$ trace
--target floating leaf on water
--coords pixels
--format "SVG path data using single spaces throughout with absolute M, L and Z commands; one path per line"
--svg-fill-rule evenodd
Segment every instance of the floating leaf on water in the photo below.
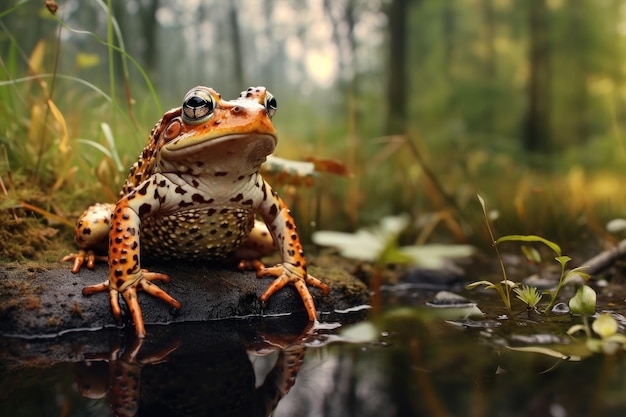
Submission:
M 507 346 L 508 349 L 521 352 L 537 353 L 569 361 L 578 361 L 582 360 L 582 357 L 577 355 L 568 355 L 551 348 L 540 346 L 517 347 L 513 347 Z

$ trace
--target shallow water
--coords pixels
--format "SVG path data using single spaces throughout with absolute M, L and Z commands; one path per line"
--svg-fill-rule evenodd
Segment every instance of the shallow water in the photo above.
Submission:
M 503 319 L 501 303 L 489 293 L 467 293 L 488 316 L 476 315 L 476 307 L 434 308 L 425 304 L 435 293 L 403 288 L 401 292 L 389 290 L 384 297 L 389 308 L 382 311 L 342 313 L 312 329 L 301 317 L 255 318 L 180 325 L 148 327 L 149 335 L 142 344 L 122 329 L 67 334 L 55 339 L 35 340 L 1 338 L 0 414 L 4 416 L 109 416 L 114 415 L 169 416 L 217 415 L 238 416 L 368 416 L 626 416 L 626 367 L 624 353 L 609 355 L 593 353 L 586 347 L 585 336 L 569 337 L 565 331 L 582 320 L 569 314 L 547 316 L 518 309 L 513 319 Z M 609 308 L 620 323 L 622 312 L 615 289 L 599 291 L 599 311 Z

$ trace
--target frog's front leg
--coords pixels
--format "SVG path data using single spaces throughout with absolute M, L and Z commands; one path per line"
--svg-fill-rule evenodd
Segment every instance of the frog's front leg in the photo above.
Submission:
M 316 310 L 313 299 L 308 289 L 307 284 L 320 288 L 325 295 L 329 293 L 330 287 L 307 273 L 303 249 L 298 235 L 293 217 L 285 203 L 271 188 L 265 181 L 262 179 L 261 189 L 264 194 L 263 200 L 259 208 L 259 212 L 268 226 L 269 230 L 273 237 L 277 248 L 281 254 L 282 264 L 273 267 L 261 268 L 257 271 L 257 276 L 261 277 L 269 275 L 278 276 L 260 298 L 264 302 L 277 291 L 289 284 L 294 285 L 303 301 L 310 321 L 316 321 Z
M 180 309 L 181 304 L 150 281 L 169 282 L 169 277 L 163 274 L 153 273 L 140 269 L 140 215 L 147 216 L 159 209 L 160 203 L 159 193 L 167 192 L 159 188 L 163 186 L 153 179 L 147 181 L 127 196 L 123 198 L 116 204 L 111 220 L 111 228 L 109 234 L 109 279 L 100 284 L 83 288 L 83 294 L 88 295 L 98 292 L 109 291 L 111 306 L 114 317 L 119 320 L 121 316 L 121 311 L 118 299 L 119 293 L 124 298 L 134 321 L 137 337 L 145 337 L 145 329 L 140 306 L 137 299 L 137 290 L 142 290 L 153 296 L 162 299 L 176 309 Z

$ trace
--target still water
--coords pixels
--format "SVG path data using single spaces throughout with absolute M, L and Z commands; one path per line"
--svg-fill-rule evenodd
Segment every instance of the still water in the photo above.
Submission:
M 430 307 L 420 300 L 377 312 L 364 310 L 324 317 L 320 325 L 312 329 L 303 317 L 255 318 L 148 327 L 149 335 L 142 343 L 122 329 L 70 333 L 53 339 L 32 340 L 3 337 L 0 341 L 0 416 L 268 416 L 478 416 L 626 416 L 626 367 L 623 352 L 611 355 L 590 353 L 582 339 L 568 336 L 566 330 L 581 319 L 568 314 L 548 319 L 523 312 L 512 319 L 504 319 L 497 311 L 483 318 L 474 306 L 452 309 Z M 479 305 L 485 311 L 485 303 L 498 301 L 482 299 Z

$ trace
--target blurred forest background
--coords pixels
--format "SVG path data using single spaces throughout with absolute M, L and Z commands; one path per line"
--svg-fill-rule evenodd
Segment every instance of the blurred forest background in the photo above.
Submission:
M 174 1 L 152 0 L 59 0 L 55 16 L 39 1 L 3 0 L 0 11 L 0 145 L 4 150 L 1 175 L 6 185 L 8 171 L 30 186 L 34 180 L 64 197 L 36 202 L 46 210 L 68 219 L 95 198 L 112 200 L 153 125 L 167 108 L 178 106 L 185 92 L 194 85 L 210 85 L 230 99 L 250 85 L 265 85 L 277 97 L 279 106 L 275 121 L 280 137 L 277 155 L 295 159 L 310 157 L 333 159 L 347 166 L 353 175 L 343 179 L 324 173 L 312 189 L 300 190 L 290 197 L 308 226 L 314 219 L 318 227 L 348 230 L 378 221 L 384 215 L 408 212 L 419 220 L 414 226 L 419 241 L 428 241 L 436 230 L 438 238 L 461 241 L 475 233 L 484 236 L 476 194 L 481 194 L 498 216 L 499 233 L 537 233 L 564 243 L 593 234 L 608 239 L 603 222 L 623 215 L 626 205 L 626 155 L 623 130 L 626 120 L 626 0 L 204 0 Z M 66 138 L 51 104 L 51 100 L 67 126 Z

